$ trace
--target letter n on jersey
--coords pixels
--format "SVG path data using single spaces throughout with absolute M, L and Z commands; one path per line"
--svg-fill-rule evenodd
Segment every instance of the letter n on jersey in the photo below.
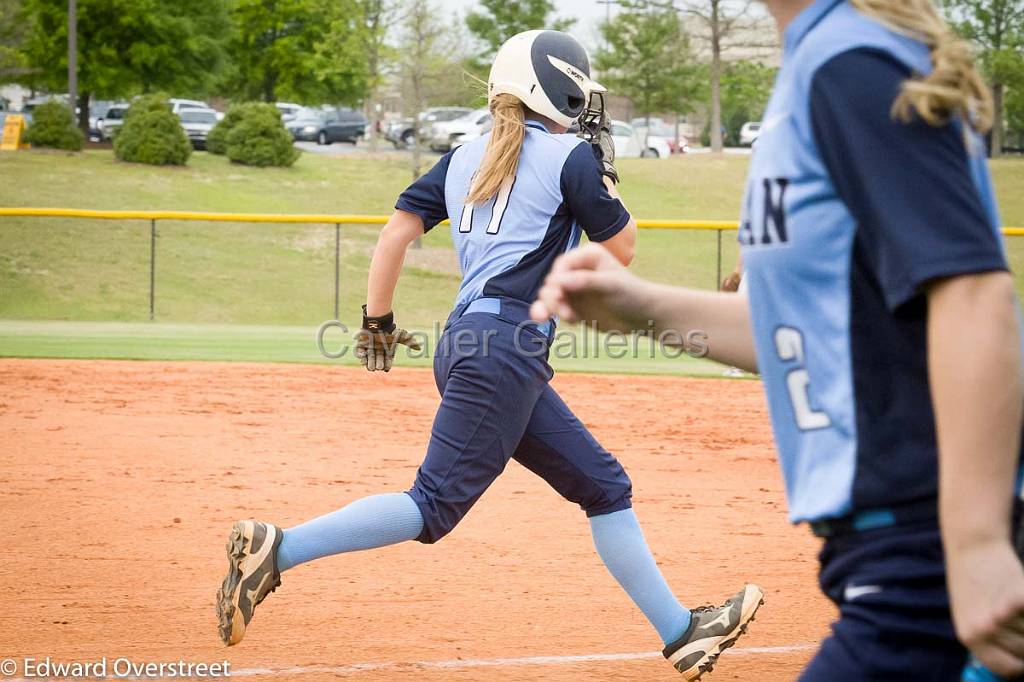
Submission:
M 784 202 L 785 192 L 790 180 L 786 178 L 763 178 L 763 210 L 761 214 L 761 223 L 758 227 L 760 232 L 756 235 L 750 217 L 755 214 L 749 210 L 745 211 L 746 217 L 740 228 L 739 235 L 739 242 L 745 246 L 786 244 L 788 240 Z M 748 203 L 754 201 L 753 192 L 749 192 L 747 196 Z

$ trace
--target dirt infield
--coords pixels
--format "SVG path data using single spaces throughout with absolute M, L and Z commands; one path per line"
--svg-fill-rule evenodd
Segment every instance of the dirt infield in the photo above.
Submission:
M 227 651 L 217 639 L 214 597 L 225 567 L 223 544 L 233 519 L 255 517 L 287 526 L 334 509 L 363 494 L 407 489 L 419 462 L 438 400 L 429 371 L 397 369 L 387 376 L 338 367 L 247 364 L 0 360 L 0 507 L 6 550 L 0 565 L 0 658 L 46 657 L 63 662 L 125 657 L 137 662 L 229 660 L 234 677 L 303 680 L 677 680 L 659 656 L 657 637 L 602 567 L 593 549 L 584 515 L 514 462 L 453 534 L 433 547 L 410 543 L 381 550 L 335 557 L 295 568 L 260 608 L 244 643 Z M 785 521 L 781 477 L 774 460 L 761 387 L 757 382 L 563 374 L 554 384 L 601 441 L 623 461 L 634 482 L 636 508 L 653 550 L 680 598 L 689 605 L 720 601 L 750 580 L 766 587 L 767 602 L 747 637 L 723 657 L 710 680 L 792 681 L 826 631 L 833 609 L 815 589 L 815 539 Z

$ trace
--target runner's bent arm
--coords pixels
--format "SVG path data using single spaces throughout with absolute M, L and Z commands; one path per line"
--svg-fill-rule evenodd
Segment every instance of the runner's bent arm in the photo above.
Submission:
M 401 210 L 396 210 L 380 232 L 370 265 L 367 289 L 367 316 L 382 316 L 392 311 L 393 295 L 404 261 L 408 247 L 414 240 L 424 234 L 423 221 L 418 215 Z

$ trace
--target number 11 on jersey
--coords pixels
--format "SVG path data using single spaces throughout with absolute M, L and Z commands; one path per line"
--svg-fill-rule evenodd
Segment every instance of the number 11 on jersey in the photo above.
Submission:
M 491 208 L 491 214 L 485 234 L 496 235 L 500 228 L 501 222 L 507 209 L 511 193 L 515 183 L 515 178 L 511 177 L 504 180 L 497 193 Z M 472 231 L 473 222 L 474 206 L 470 204 L 466 204 L 463 209 L 459 225 L 459 233 L 468 233 Z

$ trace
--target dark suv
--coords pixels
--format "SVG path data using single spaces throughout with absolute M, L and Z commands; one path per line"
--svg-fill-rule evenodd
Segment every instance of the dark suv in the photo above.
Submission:
M 338 109 L 329 111 L 306 111 L 287 123 L 287 127 L 296 140 L 315 141 L 322 145 L 330 144 L 336 142 L 349 142 L 354 144 L 365 135 L 367 120 L 361 112 L 349 109 Z

